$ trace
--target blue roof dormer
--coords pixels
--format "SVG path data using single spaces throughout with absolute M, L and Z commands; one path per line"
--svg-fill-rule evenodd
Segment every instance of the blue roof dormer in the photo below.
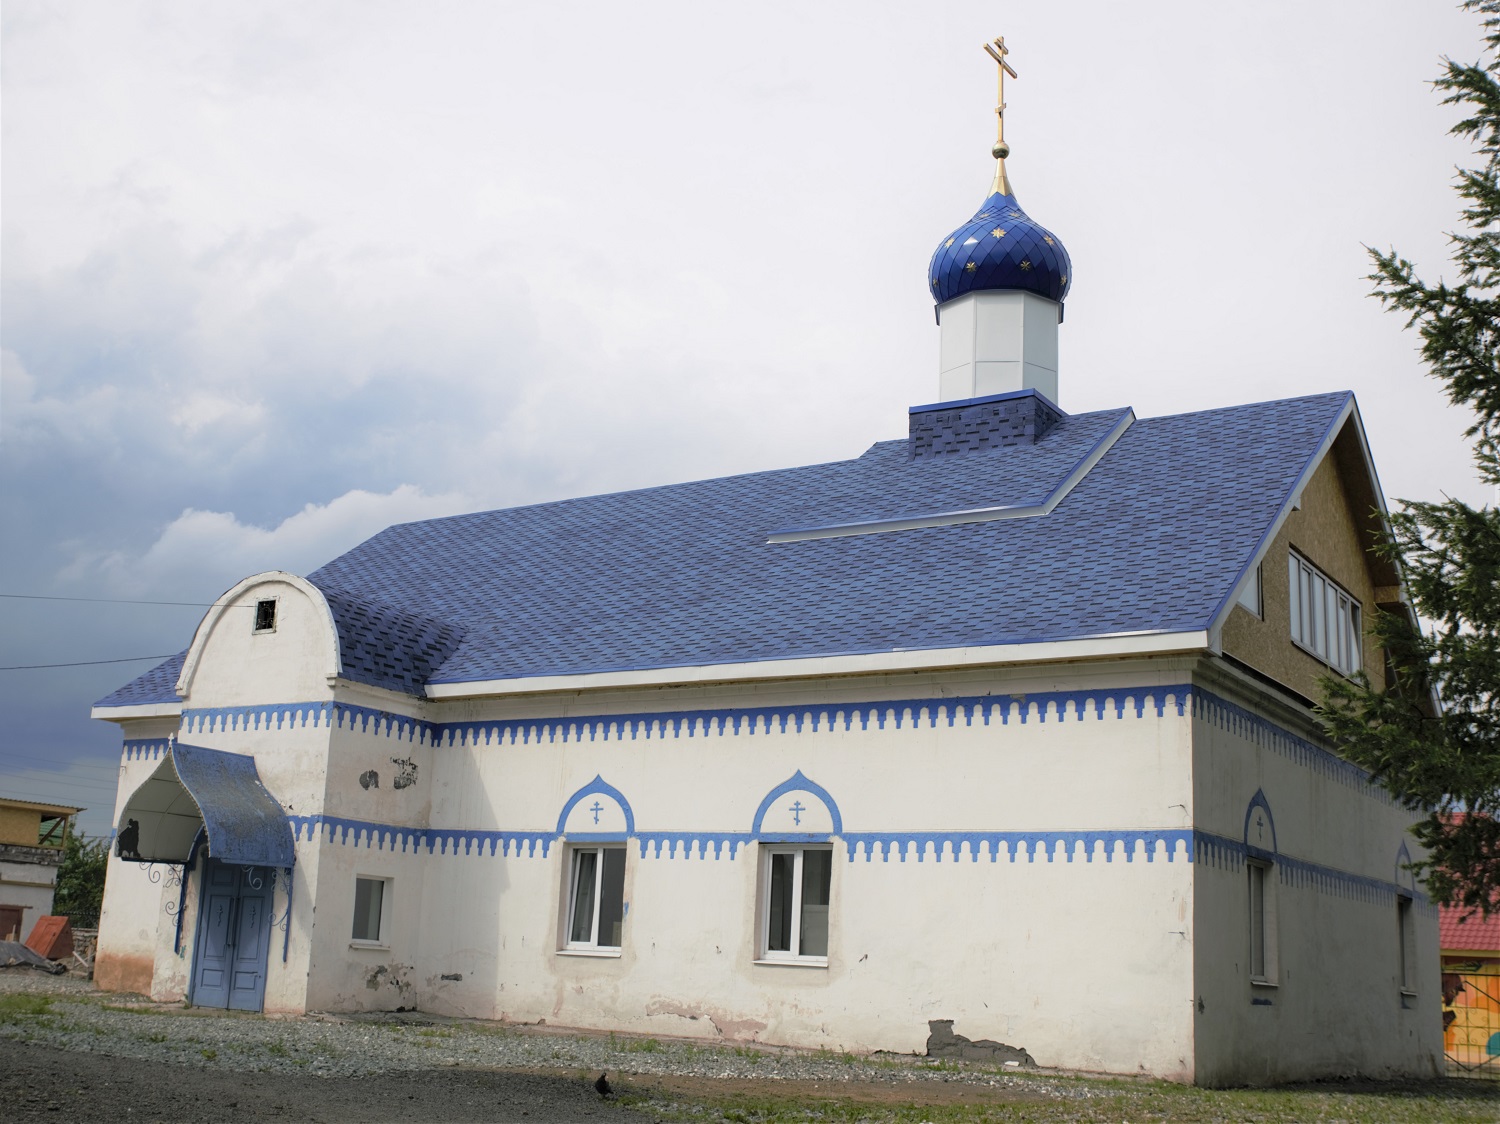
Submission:
M 1062 305 L 1070 285 L 1071 265 L 1068 253 L 1057 236 L 1027 216 L 1011 192 L 994 191 L 977 213 L 940 243 L 931 260 L 928 273 L 930 291 L 939 305 L 970 292 L 996 290 L 1029 291 Z

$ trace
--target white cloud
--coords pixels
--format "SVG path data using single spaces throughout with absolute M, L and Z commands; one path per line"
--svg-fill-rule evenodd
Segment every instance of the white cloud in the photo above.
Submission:
M 250 574 L 273 569 L 304 574 L 392 524 L 459 513 L 473 509 L 473 499 L 458 493 L 430 495 L 409 484 L 383 494 L 354 489 L 325 504 L 310 504 L 271 528 L 243 522 L 231 512 L 188 509 L 165 526 L 150 547 L 138 555 L 120 551 L 78 558 L 64 576 L 75 583 L 98 575 L 112 591 L 133 596 L 185 588 L 203 590 L 206 582 L 217 591 Z
M 171 420 L 189 435 L 195 435 L 201 430 L 210 425 L 256 426 L 264 419 L 266 412 L 262 402 L 247 402 L 240 398 L 204 393 L 194 393 L 184 400 L 172 411 Z

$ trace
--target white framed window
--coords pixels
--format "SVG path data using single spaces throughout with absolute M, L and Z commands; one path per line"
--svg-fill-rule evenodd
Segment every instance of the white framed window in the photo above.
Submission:
M 1343 674 L 1352 675 L 1361 669 L 1363 634 L 1360 602 L 1295 551 L 1288 552 L 1289 606 L 1291 637 L 1298 646 Z
M 1277 980 L 1276 945 L 1276 917 L 1274 887 L 1274 868 L 1271 863 L 1255 860 L 1246 860 L 1249 897 L 1249 973 L 1252 984 L 1273 985 Z
M 1262 590 L 1262 577 L 1261 566 L 1258 564 L 1248 578 L 1237 599 L 1239 605 L 1258 617 L 1263 617 Z
M 618 952 L 621 947 L 624 913 L 625 848 L 621 846 L 577 847 L 571 853 L 569 887 L 566 950 Z
M 1405 895 L 1397 895 L 1398 963 L 1401 992 L 1405 995 L 1416 995 L 1416 987 L 1415 923 L 1412 898 Z
M 381 877 L 357 876 L 355 880 L 354 913 L 351 935 L 351 946 L 383 947 L 388 946 L 390 913 L 392 902 L 391 879 Z
M 830 846 L 768 846 L 764 854 L 760 944 L 761 959 L 768 961 L 789 961 L 826 966 L 828 950 L 832 864 L 833 852 Z

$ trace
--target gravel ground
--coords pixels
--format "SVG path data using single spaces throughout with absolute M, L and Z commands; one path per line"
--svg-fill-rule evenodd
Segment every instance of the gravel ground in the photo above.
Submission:
M 0 1114 L 8 1119 L 131 1120 L 155 1119 L 454 1120 L 578 1121 L 592 1118 L 625 1121 L 652 1118 L 598 1097 L 590 1083 L 602 1071 L 620 1088 L 689 1090 L 694 1080 L 729 1089 L 769 1081 L 826 1093 L 858 1087 L 863 1097 L 939 1101 L 1070 1099 L 1093 1096 L 1085 1083 L 902 1056 L 868 1058 L 757 1047 L 706 1046 L 678 1040 L 583 1034 L 415 1014 L 281 1018 L 185 1008 L 99 993 L 85 980 L 10 968 L 0 972 L 0 1038 L 6 1063 L 0 1070 Z

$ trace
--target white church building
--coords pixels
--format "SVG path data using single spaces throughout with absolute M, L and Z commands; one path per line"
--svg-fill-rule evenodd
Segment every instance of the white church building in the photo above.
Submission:
M 93 713 L 123 729 L 121 780 L 95 976 L 101 987 L 201 1005 L 279 1012 L 404 1009 L 581 1028 L 858 1051 L 923 1051 L 932 1029 L 1005 1044 L 1044 1065 L 1223 1085 L 1346 1075 L 1437 1075 L 1442 1057 L 1436 912 L 1409 872 L 1411 814 L 1326 745 L 1313 709 L 1322 675 L 1368 672 L 1381 681 L 1387 657 L 1362 625 L 1402 601 L 1399 575 L 1367 549 L 1386 533 L 1380 491 L 1354 397 L 1345 391 L 1147 419 L 1125 406 L 1064 411 L 1056 346 L 1072 269 L 1061 240 L 1024 213 L 1007 179 L 1002 138 L 994 184 L 976 215 L 941 240 L 926 278 L 940 318 L 938 378 L 913 376 L 908 430 L 854 459 L 393 526 L 305 577 L 276 571 L 245 577 L 208 610 L 186 650 L 97 703 Z

